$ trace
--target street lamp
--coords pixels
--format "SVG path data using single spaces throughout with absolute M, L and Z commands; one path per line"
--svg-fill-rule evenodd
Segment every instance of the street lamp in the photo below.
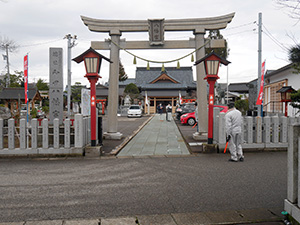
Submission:
M 111 63 L 110 59 L 107 58 L 97 52 L 94 49 L 90 48 L 89 49 L 72 60 L 78 63 L 84 61 L 85 66 L 86 70 L 86 74 L 85 77 L 89 80 L 90 84 L 91 106 L 91 146 L 96 146 L 96 83 L 99 78 L 101 78 L 99 74 L 102 58 Z
M 208 144 L 212 144 L 213 142 L 213 115 L 214 95 L 214 86 L 217 79 L 219 79 L 218 74 L 220 63 L 226 65 L 228 65 L 230 62 L 223 58 L 219 56 L 216 53 L 212 52 L 211 53 L 207 55 L 201 59 L 196 61 L 195 64 L 196 65 L 202 62 L 204 62 L 205 71 L 207 76 L 203 79 L 206 79 L 209 85 L 209 94 L 208 119 Z
M 294 89 L 290 86 L 285 86 L 283 87 L 276 92 L 281 94 L 281 102 L 284 102 L 285 104 L 285 116 L 287 117 L 288 102 L 291 102 L 291 93 L 297 92 L 294 90 L 296 89 Z

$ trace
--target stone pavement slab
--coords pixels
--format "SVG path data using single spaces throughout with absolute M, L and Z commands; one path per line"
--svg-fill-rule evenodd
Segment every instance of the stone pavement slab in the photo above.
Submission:
M 46 221 L 28 221 L 23 225 L 63 225 L 63 220 L 46 220 L 48 221 L 44 220 Z
M 182 213 L 172 214 L 175 220 L 177 225 L 187 225 L 185 224 L 194 225 L 207 224 L 211 224 L 211 219 L 206 216 L 205 212 L 200 212 L 198 213 Z
M 135 225 L 136 223 L 136 218 L 134 217 L 125 217 L 121 218 L 115 218 L 101 219 L 101 225 Z
M 62 225 L 99 225 L 100 221 L 101 220 L 95 219 L 91 219 L 93 220 L 70 220 L 64 221 L 66 222 Z
M 166 121 L 164 117 L 161 119 L 160 115 L 156 114 L 137 134 L 133 139 L 128 142 L 126 146 L 122 149 L 118 155 L 118 157 L 131 156 L 137 156 L 166 155 L 189 155 L 190 153 L 178 128 L 172 117 L 170 122 Z
M 3 222 L 1 223 L 0 221 L 0 225 L 23 225 L 26 223 L 24 222 Z
M 174 220 L 172 216 L 169 214 L 163 214 L 161 215 L 146 215 L 138 216 L 138 221 L 140 224 L 141 225 L 173 225 L 177 225 Z
M 253 218 L 257 219 L 255 220 L 257 221 L 274 220 L 278 219 L 278 216 L 274 214 L 273 209 L 272 211 L 267 209 L 254 209 L 250 210 L 241 210 L 237 212 L 247 221 L 253 221 Z
M 136 219 L 140 225 L 206 225 L 219 224 L 217 225 L 226 224 L 263 225 L 284 225 L 281 215 L 277 209 L 251 209 L 249 210 L 245 210 L 213 211 L 208 211 L 189 213 L 182 213 L 160 214 L 131 216 L 110 218 L 88 219 L 60 220 L 37 221 L 11 222 L 4 222 L 0 223 L 0 225 L 100 225 L 132 225 L 137 224 Z

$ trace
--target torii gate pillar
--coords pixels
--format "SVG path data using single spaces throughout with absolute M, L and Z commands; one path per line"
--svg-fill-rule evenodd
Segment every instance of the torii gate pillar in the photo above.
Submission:
M 206 82 L 204 82 L 205 74 L 204 67 L 203 63 L 196 65 L 197 86 L 197 96 L 198 118 L 198 128 L 199 132 L 194 133 L 193 138 L 198 139 L 197 137 L 208 132 L 208 126 L 206 126 L 208 120 L 208 116 L 207 107 L 203 107 L 203 102 L 207 103 L 207 89 Z M 204 45 L 204 38 L 205 32 L 204 30 L 202 31 L 196 31 L 194 32 L 196 49 Z M 196 51 L 196 59 L 202 59 L 200 58 L 205 56 L 205 48 L 201 48 L 200 50 Z
M 108 113 L 108 125 L 107 132 L 104 132 L 103 136 L 104 135 L 106 139 L 120 139 L 122 138 L 122 134 L 118 131 L 118 126 L 117 113 L 119 101 L 119 62 L 120 58 L 119 53 L 119 47 L 112 43 L 110 53 L 110 58 L 113 63 L 110 64 L 109 77 L 108 108 L 107 107 Z M 119 45 L 121 33 L 117 32 L 113 33 L 111 31 L 110 35 L 113 42 Z

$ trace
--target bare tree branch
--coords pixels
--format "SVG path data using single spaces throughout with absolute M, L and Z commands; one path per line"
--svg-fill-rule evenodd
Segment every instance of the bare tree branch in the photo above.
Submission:
M 7 47 L 9 52 L 14 52 L 18 50 L 19 46 L 20 45 L 17 45 L 15 41 L 6 37 L 1 37 L 0 35 L 0 49 L 2 50 L 6 50 L 6 45 Z
M 274 0 L 277 5 L 278 6 L 282 9 L 286 9 L 289 16 L 294 19 L 300 20 L 300 0 Z

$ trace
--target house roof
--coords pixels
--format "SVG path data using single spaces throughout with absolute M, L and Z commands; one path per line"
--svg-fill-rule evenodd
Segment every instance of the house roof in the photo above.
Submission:
M 271 76 L 275 75 L 284 71 L 292 68 L 293 63 L 291 63 L 287 65 L 276 70 L 268 70 L 265 76 L 265 78 L 267 78 Z
M 163 80 L 167 80 L 174 83 L 180 83 L 180 81 L 168 74 L 169 73 L 165 70 L 166 71 L 161 71 L 161 73 L 151 81 L 149 82 L 152 84 L 156 83 L 162 80 L 165 81 Z
M 128 78 L 124 81 L 119 81 L 119 88 L 120 86 L 124 86 L 124 87 L 129 84 L 131 83 L 135 83 L 135 80 L 137 79 L 133 78 Z
M 231 92 L 237 92 L 248 93 L 249 91 L 249 87 L 247 86 L 248 82 L 246 84 L 246 82 L 244 83 L 233 83 L 229 84 L 228 89 Z
M 179 70 L 175 67 L 165 67 L 165 71 L 161 72 L 161 67 L 152 67 L 148 71 L 146 67 L 137 67 L 136 74 L 136 85 L 142 89 L 179 89 L 192 88 L 196 88 L 196 83 L 193 79 L 193 74 L 192 67 L 181 67 Z
M 0 93 L 0 99 L 12 100 L 16 100 L 20 99 L 21 100 L 25 100 L 25 94 L 24 87 L 19 87 L 21 88 L 3 88 L 3 89 Z M 34 98 L 37 92 L 40 97 L 40 95 L 37 89 L 37 88 L 29 88 L 28 91 L 28 99 L 30 100 Z
M 97 84 L 96 87 L 96 96 L 103 97 L 107 97 L 108 95 L 109 87 L 105 85 Z M 124 91 L 125 87 L 119 87 L 118 92 L 119 96 L 122 96 Z

